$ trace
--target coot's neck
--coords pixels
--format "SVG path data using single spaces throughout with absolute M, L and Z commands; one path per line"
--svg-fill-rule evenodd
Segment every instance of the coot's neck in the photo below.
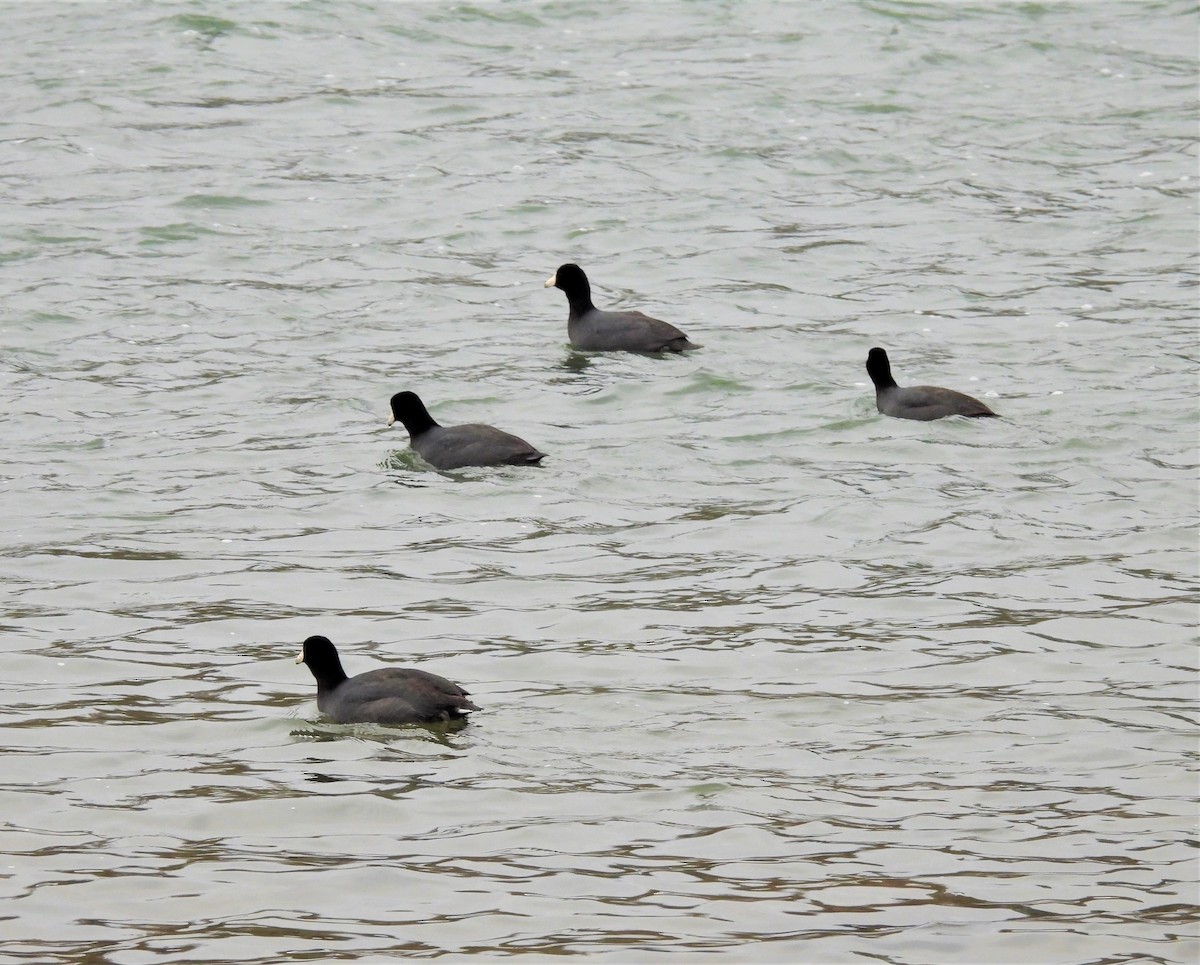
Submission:
M 319 694 L 331 692 L 348 679 L 340 662 L 340 658 L 335 655 L 331 661 L 322 665 L 319 669 L 310 667 L 316 677 Z
M 414 438 L 439 425 L 422 405 L 418 411 L 414 411 L 401 420 L 409 434 L 410 438 Z
M 440 425 L 432 417 L 422 402 L 414 397 L 410 397 L 405 405 L 403 414 L 398 416 L 412 439 Z
M 868 373 L 877 390 L 882 390 L 897 387 L 897 383 L 892 375 L 889 360 L 885 359 L 872 359 L 871 364 L 868 368 Z
M 568 299 L 571 317 L 578 317 L 594 310 L 590 288 L 590 283 L 585 277 L 581 282 L 575 283 L 566 293 Z

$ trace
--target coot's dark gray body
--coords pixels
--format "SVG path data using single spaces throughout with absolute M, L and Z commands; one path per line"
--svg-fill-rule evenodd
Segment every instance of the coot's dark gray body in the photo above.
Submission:
M 464 717 L 467 712 L 480 709 L 468 699 L 467 691 L 443 677 L 416 669 L 388 668 L 371 671 L 349 678 L 343 670 L 337 650 L 327 637 L 313 636 L 305 640 L 296 661 L 307 664 L 317 682 L 317 704 L 320 711 L 337 723 L 415 724 L 449 721 Z
M 583 351 L 626 351 L 642 353 L 681 352 L 700 348 L 680 330 L 673 325 L 638 311 L 604 311 L 595 307 L 591 299 L 590 284 L 584 271 L 575 264 L 565 264 L 545 283 L 545 287 L 556 287 L 564 291 L 569 300 L 568 334 L 572 346 Z
M 391 399 L 392 414 L 388 424 L 401 421 L 409 433 L 411 448 L 435 468 L 445 470 L 474 466 L 517 465 L 535 465 L 546 456 L 523 439 L 489 425 L 473 424 L 442 426 L 431 417 L 423 403 L 415 393 L 405 391 L 395 394 Z
M 988 406 L 971 396 L 949 389 L 931 386 L 899 387 L 893 378 L 889 359 L 884 349 L 876 347 L 869 352 L 866 368 L 875 386 L 877 409 L 882 414 L 898 418 L 922 421 L 930 421 L 954 415 L 976 418 L 997 416 Z

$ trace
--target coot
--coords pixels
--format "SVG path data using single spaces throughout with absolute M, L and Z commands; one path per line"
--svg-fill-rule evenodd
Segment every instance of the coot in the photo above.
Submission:
M 671 324 L 636 311 L 603 311 L 592 304 L 589 280 L 580 266 L 569 263 L 561 266 L 553 276 L 545 282 L 544 287 L 556 287 L 564 291 L 569 301 L 568 334 L 572 346 L 583 351 L 626 351 L 642 353 L 681 352 L 698 348 L 684 333 Z
M 337 723 L 413 724 L 455 720 L 479 708 L 469 700 L 466 691 L 443 677 L 417 669 L 389 668 L 370 671 L 348 678 L 344 671 L 336 648 L 326 636 L 311 636 L 304 641 L 295 662 L 307 664 L 317 682 L 317 704 L 320 711 Z
M 522 465 L 537 464 L 546 456 L 523 439 L 488 425 L 472 424 L 441 426 L 431 417 L 421 399 L 411 391 L 396 393 L 390 400 L 392 414 L 388 421 L 388 426 L 399 420 L 409 432 L 411 448 L 437 469 L 448 470 L 471 466 Z
M 955 415 L 970 417 L 993 417 L 998 416 L 988 406 L 973 397 L 950 389 L 931 386 L 899 387 L 893 377 L 889 360 L 885 349 L 875 347 L 869 351 L 866 368 L 875 386 L 877 409 L 881 414 L 904 419 L 928 421 Z

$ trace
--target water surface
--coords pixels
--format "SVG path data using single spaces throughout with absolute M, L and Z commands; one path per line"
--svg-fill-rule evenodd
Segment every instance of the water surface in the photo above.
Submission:
M 1193 962 L 1196 956 L 1196 11 L 1193 4 L 646 3 L 642 2 L 185 4 L 14 4 L 4 8 L 3 265 L 0 572 L 5 590 L 0 960 L 43 963 L 364 961 L 587 955 L 622 962 L 714 956 L 745 962 Z M 333 637 L 350 671 L 414 664 L 461 681 L 484 709 L 461 733 L 333 727 L 318 718 L 310 675 L 291 658 L 309 633 Z M 551 454 L 540 470 L 427 471 L 384 424 L 390 394 L 417 390 L 442 422 L 494 422 Z M 590 271 L 598 304 L 642 309 L 679 325 L 706 348 L 683 359 L 577 355 L 566 346 L 566 299 L 540 283 L 568 259 Z M 948 385 L 986 399 L 1004 420 L 910 423 L 878 416 L 862 365 L 872 345 L 888 347 L 900 382 Z

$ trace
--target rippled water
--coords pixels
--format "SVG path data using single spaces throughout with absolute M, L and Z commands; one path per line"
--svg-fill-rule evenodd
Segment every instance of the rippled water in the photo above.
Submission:
M 37 963 L 264 962 L 587 954 L 630 963 L 669 954 L 761 962 L 1193 962 L 1196 956 L 1196 5 L 1188 3 L 561 3 L 197 3 L 15 4 L 4 7 L 2 377 L 4 664 L 0 960 Z M 311 677 L 290 658 L 308 633 L 331 635 L 350 669 L 416 664 L 464 683 L 484 710 L 461 733 L 336 727 L 319 720 Z M 551 453 L 541 470 L 422 470 L 384 420 L 389 395 L 414 388 L 443 422 L 492 421 Z M 540 282 L 567 259 L 590 270 L 599 305 L 641 308 L 679 325 L 706 348 L 683 359 L 577 355 L 566 347 L 566 299 Z M 984 397 L 1005 420 L 916 424 L 877 416 L 862 365 L 873 344 L 889 348 L 900 382 L 945 384 Z

